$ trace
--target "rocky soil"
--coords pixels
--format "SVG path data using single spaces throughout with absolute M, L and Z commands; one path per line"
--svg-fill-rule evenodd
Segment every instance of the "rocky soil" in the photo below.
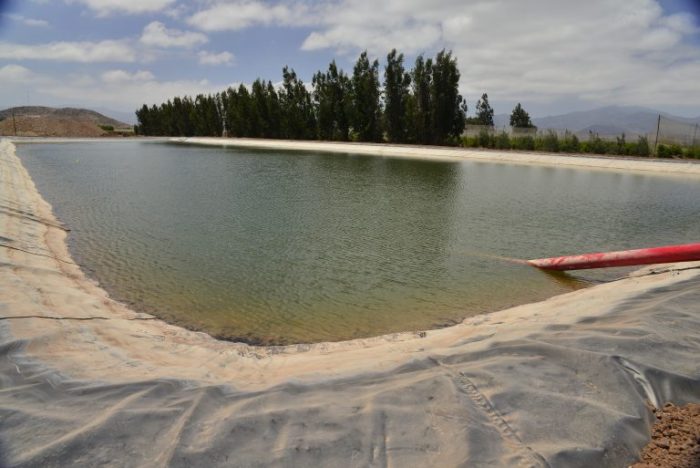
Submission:
M 700 404 L 690 404 L 680 407 L 667 403 L 664 407 L 655 411 L 657 421 L 653 428 L 652 439 L 642 452 L 640 461 L 633 468 L 665 467 L 672 468 L 700 468 Z

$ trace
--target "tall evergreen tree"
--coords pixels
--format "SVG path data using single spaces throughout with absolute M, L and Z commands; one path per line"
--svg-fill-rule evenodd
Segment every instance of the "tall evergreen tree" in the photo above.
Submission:
M 429 57 L 426 61 L 421 54 L 416 59 L 415 65 L 412 71 L 412 85 L 413 97 L 415 101 L 413 111 L 413 120 L 412 131 L 416 142 L 423 144 L 429 144 L 433 143 L 431 86 L 432 78 L 432 61 Z
M 253 83 L 251 93 L 251 102 L 250 115 L 251 125 L 250 132 L 252 137 L 273 138 L 280 138 L 280 123 L 281 113 L 279 99 L 276 90 L 270 81 L 266 82 L 260 79 L 256 79 Z
M 299 80 L 294 70 L 285 66 L 283 69 L 283 84 L 279 95 L 282 117 L 282 134 L 284 138 L 297 139 L 313 139 L 317 137 L 315 111 L 310 94 L 303 82 Z
M 144 105 L 136 112 L 138 122 L 137 126 L 139 134 L 161 136 L 216 136 L 221 135 L 222 119 L 217 102 L 217 97 L 200 95 L 193 99 L 186 96 L 182 98 L 176 97 L 163 103 L 158 106 L 154 105 L 150 108 Z
M 319 71 L 313 75 L 312 82 L 314 89 L 313 94 L 313 98 L 316 110 L 316 118 L 318 126 L 318 135 L 321 140 L 333 140 L 334 123 L 333 100 L 328 83 L 327 75 Z
M 219 136 L 224 136 L 224 121 L 226 109 L 224 106 L 224 97 L 225 93 L 221 92 L 214 95 L 214 102 L 216 106 L 216 112 L 219 117 L 218 128 L 219 132 Z
M 195 135 L 200 136 L 220 136 L 222 132 L 222 122 L 215 96 L 207 96 L 199 94 L 195 99 L 191 120 L 193 120 L 194 130 Z
M 319 135 L 321 139 L 347 141 L 349 137 L 350 120 L 349 115 L 351 108 L 351 82 L 345 73 L 337 67 L 336 62 L 332 61 L 326 74 L 319 72 L 313 77 L 314 91 L 314 100 L 318 108 L 318 117 Z
M 431 90 L 433 142 L 437 144 L 447 144 L 456 140 L 462 133 L 464 129 L 466 116 L 462 105 L 464 100 L 458 91 L 460 75 L 456 60 L 451 53 L 443 50 L 437 54 L 435 62 L 432 66 L 432 73 Z
M 146 104 L 144 104 L 140 109 L 136 111 L 137 122 L 138 122 L 135 128 L 135 133 L 142 135 L 154 135 L 155 133 L 152 122 L 152 115 L 150 110 Z
M 233 110 L 231 130 L 231 135 L 239 137 L 253 137 L 252 125 L 256 117 L 252 116 L 251 107 L 251 97 L 247 88 L 242 83 L 237 90 L 237 91 L 232 94 L 233 100 Z
M 267 106 L 267 115 L 269 120 L 268 129 L 268 138 L 272 138 L 277 139 L 282 137 L 282 113 L 280 97 L 272 82 L 268 80 L 266 88 Z
M 233 88 L 229 87 L 225 91 L 221 93 L 221 100 L 222 112 L 224 135 L 227 136 L 235 136 L 234 125 L 235 102 L 237 97 L 236 92 Z
M 398 54 L 395 48 L 387 55 L 387 63 L 385 67 L 384 79 L 385 125 L 389 141 L 401 143 L 408 141 L 408 123 L 407 119 L 409 106 L 411 77 L 409 73 L 404 70 L 403 62 L 404 58 L 403 54 Z
M 154 131 L 155 129 L 154 135 L 179 135 L 175 122 L 175 118 L 172 102 L 169 100 L 159 107 L 154 105 L 150 108 L 155 120 Z
M 522 107 L 520 103 L 517 103 L 511 114 L 510 119 L 510 126 L 516 128 L 533 128 L 534 126 L 529 115 Z
M 253 83 L 251 87 L 249 115 L 250 123 L 250 136 L 255 138 L 266 137 L 269 133 L 269 126 L 268 105 L 264 82 L 258 78 Z
M 384 78 L 384 100 L 380 91 L 378 60 L 370 61 L 365 51 L 361 54 L 354 67 L 352 77 L 348 77 L 333 60 L 325 72 L 318 71 L 313 77 L 314 90 L 310 93 L 293 70 L 284 66 L 282 86 L 277 90 L 270 81 L 257 79 L 248 87 L 229 88 L 215 95 L 177 96 L 158 105 L 143 106 L 136 111 L 138 133 L 148 135 L 208 136 L 225 134 L 234 137 L 250 137 L 339 140 L 349 140 L 351 127 L 354 136 L 363 141 L 382 141 L 384 126 L 389 141 L 429 144 L 451 143 L 463 130 L 466 104 L 458 92 L 459 74 L 456 61 L 451 52 L 441 51 L 434 60 L 420 55 L 410 73 L 404 69 L 403 56 L 393 49 L 387 56 Z M 477 107 L 480 115 L 492 124 L 493 114 L 485 94 Z M 387 108 L 383 113 L 382 104 Z
M 489 103 L 487 94 L 483 92 L 481 99 L 477 102 L 476 107 L 476 116 L 477 120 L 480 125 L 493 126 L 494 124 L 493 118 L 494 112 Z
M 186 96 L 182 98 L 178 97 L 173 98 L 172 105 L 172 117 L 171 121 L 172 127 L 170 133 L 180 136 L 193 136 L 195 133 L 193 118 L 194 103 L 190 97 Z
M 352 79 L 352 102 L 351 121 L 353 129 L 357 134 L 359 141 L 368 141 L 375 142 L 380 141 L 382 136 L 381 125 L 380 87 L 379 78 L 379 63 L 376 59 L 371 64 L 368 58 L 367 51 L 363 51 L 358 59 L 354 67 Z

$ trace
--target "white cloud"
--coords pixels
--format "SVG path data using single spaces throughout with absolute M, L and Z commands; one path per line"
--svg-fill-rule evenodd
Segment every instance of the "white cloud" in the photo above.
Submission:
M 98 42 L 64 42 L 64 41 L 30 45 L 5 42 L 0 42 L 0 59 L 19 60 L 45 60 L 88 63 L 95 62 L 133 62 L 135 58 L 135 53 L 129 45 L 122 41 L 106 40 Z
M 299 46 L 304 50 L 328 50 L 328 58 L 337 53 L 353 57 L 365 48 L 374 56 L 383 57 L 392 47 L 412 57 L 423 52 L 429 55 L 444 47 L 453 50 L 462 71 L 461 88 L 471 107 L 484 90 L 500 112 L 510 111 L 509 104 L 519 101 L 529 110 L 528 102 L 543 108 L 549 103 L 576 103 L 583 108 L 617 103 L 682 108 L 697 114 L 700 107 L 700 56 L 697 38 L 700 32 L 695 19 L 688 13 L 667 14 L 656 0 L 588 0 L 584 2 L 564 2 L 560 0 L 501 1 L 469 0 L 198 0 L 190 3 L 171 0 L 61 0 L 88 6 L 98 14 L 159 12 L 180 17 L 193 28 L 205 31 L 239 30 L 252 27 L 304 27 L 309 33 Z M 170 47 L 192 48 L 196 51 L 208 38 L 200 32 L 169 29 L 159 22 L 152 22 L 137 37 L 124 41 L 68 42 L 28 45 L 0 41 L 0 60 L 15 62 L 31 59 L 83 62 L 135 62 L 178 52 L 161 50 Z M 109 88 L 121 99 L 120 84 L 144 101 L 153 102 L 177 95 L 220 90 L 224 87 L 191 80 L 159 81 L 147 72 L 110 70 L 93 77 L 95 87 Z M 190 51 L 181 54 L 207 65 L 231 64 L 235 58 L 228 52 Z M 51 81 L 50 91 L 56 97 L 80 95 L 76 82 L 87 83 L 91 77 L 73 77 L 70 83 Z M 0 67 L 0 78 L 26 75 L 29 79 L 39 79 L 20 64 Z M 150 98 L 140 90 L 153 92 L 155 97 Z
M 280 4 L 270 4 L 255 0 L 238 0 L 228 3 L 219 3 L 196 13 L 188 19 L 189 24 L 203 30 L 208 31 L 238 30 L 257 25 L 281 25 L 298 26 L 312 23 L 314 19 L 310 8 L 301 3 Z
M 168 80 L 160 81 L 150 71 L 142 70 L 134 72 L 118 69 L 110 70 L 98 75 L 84 74 L 70 74 L 66 76 L 57 76 L 53 74 L 41 74 L 19 65 L 7 65 L 0 68 L 0 100 L 9 106 L 22 104 L 26 95 L 30 92 L 32 102 L 48 105 L 65 105 L 91 107 L 107 107 L 115 110 L 132 112 L 145 103 L 149 105 L 163 102 L 176 96 L 216 93 L 226 88 L 230 83 L 211 83 L 206 80 Z
M 172 19 L 179 19 L 185 15 L 190 9 L 188 5 L 182 4 L 178 4 L 173 6 L 166 9 L 163 13 L 168 17 Z
M 342 53 L 364 49 L 377 53 L 384 54 L 396 46 L 391 44 L 401 44 L 400 50 L 407 53 L 420 52 L 427 47 L 431 47 L 441 39 L 441 29 L 439 25 L 427 24 L 416 24 L 404 29 L 380 28 L 373 30 L 365 30 L 361 25 L 342 24 L 321 32 L 312 32 L 305 40 L 301 46 L 302 50 L 315 50 L 333 48 Z M 363 36 L 360 40 L 350 38 L 359 34 Z M 358 47 L 357 43 L 361 41 L 363 47 Z
M 134 80 L 116 83 L 103 81 L 101 85 L 86 89 L 74 86 L 70 83 L 59 83 L 54 87 L 46 90 L 47 94 L 60 98 L 65 101 L 78 102 L 90 106 L 102 105 L 114 108 L 118 110 L 134 110 L 144 104 L 161 103 L 176 96 L 216 93 L 226 88 L 224 84 L 214 85 L 206 80 L 185 80 L 159 81 L 154 78 L 146 80 Z
M 205 65 L 229 65 L 233 63 L 234 57 L 231 53 L 226 51 L 218 53 L 203 51 L 198 52 L 199 63 Z
M 101 79 L 104 83 L 115 84 L 120 84 L 138 82 L 151 81 L 155 79 L 154 75 L 149 71 L 139 71 L 132 73 L 118 69 L 116 70 L 112 70 L 105 72 L 101 75 Z
M 550 100 L 554 98 L 577 98 L 594 104 L 679 105 L 693 98 L 686 93 L 688 86 L 700 90 L 690 68 L 679 67 L 680 63 L 693 62 L 700 66 L 697 51 L 684 44 L 683 27 L 669 27 L 667 18 L 657 3 L 651 0 L 629 0 L 625 2 L 610 0 L 593 0 L 583 3 L 558 2 L 545 0 L 535 4 L 513 3 L 508 5 L 508 15 L 500 8 L 479 10 L 463 7 L 462 13 L 473 19 L 463 27 L 443 29 L 443 43 L 453 49 L 460 62 L 465 88 L 473 100 L 483 90 L 493 91 L 489 95 L 504 100 Z M 661 101 L 658 86 L 663 76 L 674 76 L 677 88 L 671 87 L 662 92 L 666 96 Z
M 160 11 L 173 4 L 176 0 L 66 0 L 67 3 L 78 3 L 86 6 L 98 14 L 98 16 L 105 16 L 114 13 L 119 13 L 136 14 Z
M 31 79 L 32 75 L 31 71 L 25 67 L 19 65 L 13 64 L 8 64 L 0 68 L 0 80 L 4 83 L 21 83 Z
M 22 24 L 27 26 L 36 27 L 46 27 L 49 25 L 48 21 L 40 19 L 30 18 L 25 17 L 21 15 L 15 14 L 6 14 L 5 16 L 10 19 L 14 21 Z
M 279 19 L 273 13 L 264 21 L 287 26 L 312 25 L 312 30 L 300 46 L 304 51 L 329 49 L 342 54 L 355 54 L 366 48 L 374 56 L 383 56 L 392 48 L 413 55 L 424 52 L 430 54 L 443 47 L 452 50 L 458 59 L 462 75 L 462 89 L 471 105 L 484 90 L 495 101 L 547 102 L 569 100 L 589 102 L 593 105 L 618 104 L 700 106 L 700 55 L 697 44 L 690 43 L 691 36 L 700 33 L 693 17 L 688 13 L 667 14 L 656 0 L 589 0 L 585 2 L 564 2 L 560 0 L 504 1 L 458 0 L 385 0 L 332 0 L 312 6 L 303 18 L 293 14 Z M 215 12 L 224 13 L 229 9 L 220 6 L 194 16 L 191 21 L 201 27 L 223 28 L 226 21 L 215 22 Z M 242 27 L 258 24 L 262 21 L 241 14 L 233 24 Z
M 660 23 L 676 31 L 686 34 L 698 33 L 700 28 L 695 24 L 695 19 L 692 14 L 684 13 L 677 13 L 661 18 Z
M 166 28 L 164 24 L 157 21 L 153 21 L 144 28 L 140 41 L 145 45 L 165 48 L 174 47 L 178 47 L 191 48 L 208 42 L 208 38 L 202 33 Z

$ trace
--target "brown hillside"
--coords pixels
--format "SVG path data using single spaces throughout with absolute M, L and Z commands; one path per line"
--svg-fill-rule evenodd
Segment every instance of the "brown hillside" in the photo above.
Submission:
M 112 135 L 116 133 L 129 133 L 133 130 L 131 126 L 90 110 L 69 108 L 58 109 L 46 107 L 18 107 L 0 111 L 0 135 L 63 137 L 96 137 Z

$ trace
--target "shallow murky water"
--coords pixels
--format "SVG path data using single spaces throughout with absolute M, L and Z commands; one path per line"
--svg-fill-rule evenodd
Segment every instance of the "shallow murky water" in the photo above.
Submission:
M 68 240 L 73 256 L 113 297 L 168 320 L 221 337 L 260 343 L 288 343 L 346 339 L 446 325 L 469 316 L 551 296 L 595 281 L 615 278 L 626 271 L 588 272 L 574 276 L 546 274 L 496 257 L 530 258 L 596 250 L 623 249 L 700 240 L 700 184 L 697 180 L 595 171 L 464 162 L 448 163 L 333 154 L 265 151 L 186 146 L 134 141 L 19 145 L 18 154 L 59 219 L 71 228 Z

